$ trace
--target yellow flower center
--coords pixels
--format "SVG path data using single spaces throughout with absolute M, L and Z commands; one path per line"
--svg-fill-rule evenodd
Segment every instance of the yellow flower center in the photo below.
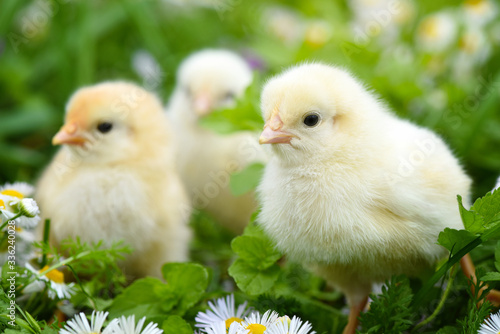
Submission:
M 62 272 L 56 269 L 54 269 L 45 274 L 46 277 L 52 281 L 60 284 L 64 283 L 64 276 Z M 42 272 L 48 269 L 50 267 L 47 265 L 41 269 L 40 272 Z
M 0 200 L 0 208 L 5 208 L 5 204 L 3 200 L 1 198 Z
M 236 322 L 240 323 L 244 320 L 243 319 L 235 317 L 232 317 L 228 319 L 225 322 L 226 325 L 226 329 L 229 329 L 230 325 L 234 322 Z
M 466 5 L 468 5 L 472 6 L 481 4 L 484 1 L 482 0 L 467 0 L 465 1 Z
M 249 334 L 262 334 L 265 332 L 266 328 L 266 326 L 259 324 L 251 324 L 245 328 L 249 330 Z
M 9 196 L 16 197 L 20 199 L 22 199 L 25 197 L 19 192 L 14 190 L 10 190 L 8 189 L 0 192 L 1 194 Z
M 422 34 L 431 38 L 435 38 L 438 37 L 439 33 L 438 26 L 438 20 L 435 18 L 428 18 L 422 23 L 421 28 L 421 34 Z

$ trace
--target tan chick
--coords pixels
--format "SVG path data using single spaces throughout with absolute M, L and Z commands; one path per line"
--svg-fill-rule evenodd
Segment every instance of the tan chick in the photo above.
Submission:
M 229 187 L 230 175 L 252 163 L 262 160 L 262 152 L 257 141 L 258 136 L 248 132 L 244 132 L 227 135 L 222 135 L 200 126 L 199 119 L 217 109 L 234 106 L 237 98 L 241 97 L 252 80 L 252 71 L 242 58 L 234 53 L 226 50 L 213 50 L 209 49 L 198 52 L 188 57 L 180 66 L 177 76 L 177 83 L 171 98 L 167 111 L 175 130 L 178 147 L 178 166 L 194 207 L 208 212 L 222 225 L 237 233 L 241 232 L 248 222 L 257 205 L 252 192 L 239 196 L 234 196 Z
M 373 284 L 389 279 L 394 273 L 416 276 L 448 253 L 444 248 L 436 244 L 438 235 L 445 227 L 463 229 L 456 198 L 458 193 L 468 202 L 470 191 L 471 181 L 442 139 L 430 131 L 398 118 L 378 98 L 347 72 L 338 68 L 321 64 L 305 64 L 290 69 L 270 80 L 263 89 L 261 104 L 265 126 L 260 138 L 260 144 L 271 144 L 271 157 L 258 190 L 262 208 L 257 220 L 276 243 L 278 248 L 292 259 L 303 263 L 344 293 L 351 311 L 345 333 L 354 333 L 357 326 L 357 317 L 365 305 Z
M 102 239 L 108 245 L 115 241 L 122 240 L 133 248 L 133 253 L 127 256 L 122 265 L 126 274 L 132 277 L 152 276 L 161 277 L 161 266 L 166 262 L 187 261 L 190 233 L 187 224 L 190 213 L 190 204 L 175 166 L 175 155 L 170 128 L 159 100 L 147 91 L 133 84 L 121 82 L 107 82 L 79 89 L 70 99 L 66 107 L 65 123 L 53 139 L 53 145 L 63 145 L 40 179 L 36 195 L 43 217 L 51 219 L 50 243 L 58 246 L 63 239 L 80 237 L 82 241 L 92 243 Z

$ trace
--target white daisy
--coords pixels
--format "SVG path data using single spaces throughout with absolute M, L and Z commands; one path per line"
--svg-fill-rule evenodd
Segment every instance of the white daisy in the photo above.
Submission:
M 27 217 L 32 218 L 40 214 L 40 211 L 38 206 L 36 202 L 31 198 L 24 198 L 16 204 L 18 208 L 20 213 Z
M 75 316 L 74 319 L 68 321 L 64 327 L 64 328 L 60 330 L 59 334 L 111 334 L 111 327 L 116 323 L 115 319 L 108 325 L 106 329 L 101 332 L 101 330 L 108 314 L 108 312 L 99 312 L 93 311 L 91 316 L 91 320 L 90 324 L 85 314 L 82 312 Z
M 38 216 L 33 217 L 19 216 L 19 213 L 17 213 L 7 210 L 1 210 L 0 208 L 0 214 L 2 222 L 3 223 L 12 219 L 15 218 L 16 226 L 23 228 L 30 229 L 31 229 L 35 228 L 38 224 L 40 220 L 40 217 Z M 10 203 L 17 204 L 17 202 L 16 202 L 12 202 Z
M 307 44 L 313 47 L 320 47 L 327 43 L 331 39 L 332 35 L 332 29 L 329 23 L 325 21 L 321 20 L 313 20 L 308 23 L 305 33 L 305 40 Z
M 40 220 L 38 207 L 34 200 L 25 198 L 23 193 L 13 189 L 5 189 L 0 192 L 0 219 L 2 224 L 16 217 L 17 226 L 30 229 L 36 227 L 36 226 Z M 29 211 L 20 213 L 19 208 L 20 202 Z M 23 215 L 27 213 L 29 214 L 36 213 L 31 217 Z
M 484 323 L 481 326 L 478 332 L 478 334 L 498 334 L 500 331 L 500 312 L 498 312 L 498 313 L 490 315 L 489 319 L 486 319 Z
M 64 277 L 63 273 L 56 269 L 54 269 L 43 275 L 39 275 L 50 267 L 46 266 L 38 271 L 32 266 L 28 263 L 26 263 L 26 268 L 33 272 L 38 276 L 39 280 L 31 283 L 25 287 L 24 292 L 27 293 L 38 292 L 42 290 L 46 286 L 39 283 L 49 284 L 48 296 L 52 299 L 58 298 L 61 299 L 69 299 L 71 295 L 75 293 L 74 287 L 74 283 L 70 283 L 68 284 L 64 283 Z
M 123 316 L 119 318 L 113 323 L 107 326 L 106 329 L 110 331 L 109 334 L 162 334 L 163 330 L 158 328 L 157 324 L 152 322 L 147 325 L 144 329 L 142 329 L 144 324 L 146 320 L 146 317 L 141 318 L 135 326 L 135 315 L 132 315 L 128 317 Z
M 426 17 L 421 21 L 417 30 L 417 43 L 424 51 L 431 52 L 439 52 L 443 51 L 451 45 L 455 41 L 458 29 L 455 15 L 450 12 L 437 12 L 439 13 L 432 14 Z
M 467 25 L 476 26 L 483 26 L 495 19 L 498 13 L 498 8 L 494 1 L 488 0 L 467 0 L 464 4 L 463 8 L 465 16 L 465 21 Z
M 6 190 L 9 191 L 13 191 L 12 190 L 22 195 L 22 197 L 30 197 L 34 195 L 35 189 L 33 186 L 27 183 L 23 182 L 15 182 L 13 183 L 7 183 L 0 187 L 0 193 L 1 193 Z
M 315 331 L 311 331 L 312 327 L 309 322 L 302 322 L 298 317 L 294 316 L 291 320 L 287 317 L 282 320 L 279 319 L 266 330 L 265 334 L 315 334 Z
M 305 28 L 304 20 L 300 14 L 292 9 L 284 6 L 272 6 L 265 9 L 262 16 L 262 24 L 267 30 L 271 34 L 289 46 L 296 46 L 303 40 Z
M 246 317 L 244 321 L 240 324 L 243 328 L 249 330 L 249 334 L 261 334 L 266 333 L 266 330 L 277 321 L 278 317 L 279 316 L 277 312 L 271 310 L 267 310 L 262 316 L 257 312 L 252 313 L 249 317 Z
M 497 180 L 497 182 L 494 188 L 492 189 L 494 190 L 500 188 L 500 176 Z
M 237 310 L 235 310 L 235 306 L 234 295 L 232 294 L 227 296 L 224 298 L 220 298 L 215 301 L 215 306 L 212 302 L 208 302 L 208 304 L 210 309 L 205 312 L 199 312 L 194 320 L 197 322 L 196 327 L 203 328 L 210 327 L 211 325 L 220 321 L 225 321 L 226 325 L 228 329 L 233 322 L 241 323 L 248 312 L 247 307 L 247 301 L 238 306 Z
M 226 328 L 226 322 L 224 321 L 219 321 L 214 323 L 209 327 L 205 328 L 199 333 L 214 334 L 248 334 L 249 330 L 244 329 L 238 322 L 234 322 L 228 327 L 230 328 Z

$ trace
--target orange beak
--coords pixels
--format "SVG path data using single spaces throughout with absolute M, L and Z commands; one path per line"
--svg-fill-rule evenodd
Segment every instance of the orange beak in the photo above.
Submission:
M 288 132 L 281 130 L 283 126 L 283 123 L 277 111 L 274 111 L 270 119 L 266 123 L 259 139 L 259 144 L 277 144 L 290 143 L 293 138 L 296 137 Z
M 196 113 L 200 116 L 204 116 L 208 114 L 211 111 L 212 107 L 212 103 L 210 95 L 208 92 L 201 92 L 200 94 L 195 97 L 194 104 L 194 109 Z
M 66 124 L 65 124 L 53 138 L 51 143 L 54 145 L 60 145 L 65 144 L 82 146 L 89 140 L 77 132 L 78 128 L 75 122 Z

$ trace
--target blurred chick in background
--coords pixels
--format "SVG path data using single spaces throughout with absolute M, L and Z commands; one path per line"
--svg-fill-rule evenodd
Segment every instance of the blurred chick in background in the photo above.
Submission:
M 175 155 L 170 128 L 163 112 L 162 105 L 156 97 L 136 85 L 122 82 L 106 82 L 93 86 L 81 88 L 70 99 L 66 108 L 65 123 L 53 139 L 53 145 L 63 145 L 40 179 L 37 189 L 36 197 L 44 218 L 51 219 L 50 243 L 57 246 L 67 237 L 78 237 L 84 242 L 97 242 L 102 239 L 108 245 L 121 239 L 133 248 L 133 252 L 127 256 L 122 265 L 126 274 L 136 278 L 148 275 L 161 277 L 161 266 L 166 262 L 186 261 L 188 257 L 188 244 L 191 236 L 187 224 L 190 213 L 190 204 L 175 166 Z
M 258 220 L 280 249 L 292 259 L 307 265 L 345 294 L 351 310 L 345 333 L 354 333 L 357 326 L 357 317 L 364 308 L 373 283 L 382 282 L 397 274 L 417 276 L 447 254 L 446 249 L 436 244 L 438 235 L 445 227 L 463 229 L 456 198 L 457 193 L 469 200 L 471 181 L 442 139 L 430 131 L 398 118 L 375 96 L 347 72 L 334 67 L 320 64 L 304 64 L 286 71 L 269 81 L 263 89 L 261 104 L 265 126 L 260 138 L 260 144 L 271 144 L 272 157 L 267 165 L 258 190 L 262 207 Z M 475 274 L 469 256 L 462 259 L 468 277 Z
M 253 192 L 234 197 L 229 187 L 230 175 L 252 163 L 260 160 L 261 152 L 257 142 L 257 136 L 247 132 L 225 135 L 221 135 L 202 127 L 198 123 L 199 119 L 217 109 L 232 107 L 252 81 L 252 71 L 243 59 L 234 53 L 226 50 L 214 50 L 208 49 L 193 54 L 183 61 L 177 73 L 177 83 L 167 109 L 167 113 L 175 129 L 178 148 L 178 166 L 194 207 L 206 210 L 222 225 L 236 233 L 240 233 L 249 221 L 251 215 L 256 208 L 256 204 Z

